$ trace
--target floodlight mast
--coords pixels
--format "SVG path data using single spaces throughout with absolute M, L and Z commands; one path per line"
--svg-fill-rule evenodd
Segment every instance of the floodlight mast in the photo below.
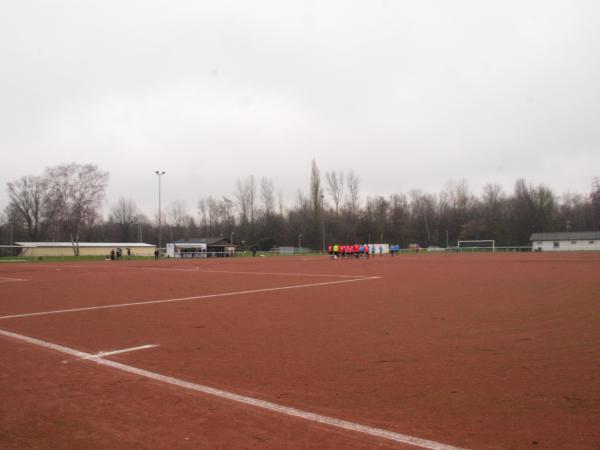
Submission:
M 158 177 L 158 190 L 159 212 L 158 235 L 158 250 L 160 254 L 160 252 L 162 247 L 161 230 L 162 226 L 161 213 L 161 177 L 167 173 L 164 171 L 155 171 L 155 173 Z

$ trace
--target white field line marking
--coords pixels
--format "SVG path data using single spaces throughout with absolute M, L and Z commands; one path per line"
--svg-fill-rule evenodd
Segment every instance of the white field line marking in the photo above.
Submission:
M 333 281 L 316 283 L 269 288 L 232 292 L 216 294 L 211 294 L 196 296 L 168 299 L 160 300 L 142 301 L 126 303 L 68 309 L 44 311 L 31 313 L 17 314 L 5 316 L 1 316 L 0 320 L 27 317 L 56 314 L 116 308 L 130 307 L 135 306 L 186 301 L 232 296 L 265 292 L 269 292 L 304 288 L 362 281 L 377 279 L 381 277 L 364 277 L 354 279 Z
M 7 282 L 19 282 L 26 281 L 28 280 L 18 278 L 4 277 L 0 277 L 0 283 Z
M 365 275 L 348 275 L 326 274 L 289 273 L 258 272 L 248 271 L 240 271 L 218 270 L 203 269 L 198 267 L 188 268 L 161 268 L 145 267 L 142 269 L 149 270 L 180 271 L 187 272 L 197 272 L 214 273 L 237 274 L 271 275 L 290 276 L 324 277 L 341 278 L 352 278 L 369 277 Z
M 146 345 L 135 347 L 123 349 L 111 351 L 98 352 L 98 353 L 83 357 L 80 357 L 80 359 L 94 359 L 112 355 L 140 350 L 157 347 L 160 345 L 154 344 L 150 344 Z M 68 363 L 68 360 L 64 360 L 63 363 Z
M 110 356 L 123 353 L 137 351 L 145 349 L 154 348 L 160 346 L 157 344 L 150 344 L 134 347 L 110 351 L 102 351 L 95 354 L 91 356 L 83 358 L 81 359 L 92 359 L 101 358 L 106 356 Z
M 260 408 L 274 412 L 343 429 L 365 434 L 431 450 L 467 450 L 461 448 L 437 442 L 360 424 L 344 420 L 305 411 L 267 401 L 245 396 L 168 376 L 105 359 L 88 353 L 75 350 L 70 348 L 27 336 L 21 335 L 0 329 L 0 334 L 18 340 L 80 358 L 89 360 L 105 366 L 190 390 Z

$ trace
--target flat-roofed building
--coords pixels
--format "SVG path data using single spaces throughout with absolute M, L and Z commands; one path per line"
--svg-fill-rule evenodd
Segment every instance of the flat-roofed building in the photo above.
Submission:
M 581 232 L 565 232 L 543 233 L 533 233 L 530 238 L 533 251 L 600 251 L 600 231 L 585 231 Z
M 131 256 L 153 256 L 156 246 L 144 243 L 110 243 L 88 242 L 81 242 L 78 244 L 80 256 L 105 256 L 110 254 L 112 250 L 121 249 L 122 255 L 127 256 L 127 250 L 129 249 Z M 73 242 L 16 242 L 15 245 L 23 247 L 19 256 L 30 257 L 51 257 L 74 256 Z

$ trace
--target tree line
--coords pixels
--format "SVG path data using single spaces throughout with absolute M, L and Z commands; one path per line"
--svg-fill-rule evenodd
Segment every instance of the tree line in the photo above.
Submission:
M 403 247 L 413 244 L 442 247 L 455 245 L 457 240 L 480 239 L 494 239 L 497 246 L 516 246 L 527 245 L 532 232 L 600 230 L 600 178 L 593 179 L 589 194 L 555 194 L 550 187 L 528 183 L 525 179 L 517 179 L 511 192 L 496 184 L 486 184 L 478 196 L 471 192 L 466 181 L 450 181 L 440 193 L 429 193 L 418 190 L 386 196 L 361 196 L 361 178 L 354 172 L 326 172 L 324 177 L 313 159 L 307 191 L 299 190 L 293 205 L 286 205 L 271 179 L 264 177 L 258 179 L 253 175 L 237 179 L 231 195 L 219 197 L 208 196 L 199 199 L 195 211 L 190 212 L 183 201 L 176 201 L 165 208 L 162 223 L 163 242 L 192 237 L 226 237 L 239 245 L 267 250 L 275 246 L 300 246 L 319 249 L 331 242 L 386 242 L 399 244 Z M 141 212 L 134 200 L 123 197 L 111 204 L 106 219 L 100 213 L 110 174 L 93 165 L 72 163 L 48 168 L 40 175 L 27 175 L 7 183 L 9 201 L 0 218 L 0 244 L 11 244 L 16 241 L 71 241 L 77 255 L 79 241 L 106 242 L 158 242 L 158 214 L 151 218 Z

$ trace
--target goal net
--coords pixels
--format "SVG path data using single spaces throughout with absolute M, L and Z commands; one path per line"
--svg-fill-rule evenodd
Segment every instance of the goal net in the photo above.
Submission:
M 459 240 L 457 243 L 457 249 L 461 250 L 470 251 L 488 251 L 495 252 L 496 248 L 495 244 L 495 240 Z

